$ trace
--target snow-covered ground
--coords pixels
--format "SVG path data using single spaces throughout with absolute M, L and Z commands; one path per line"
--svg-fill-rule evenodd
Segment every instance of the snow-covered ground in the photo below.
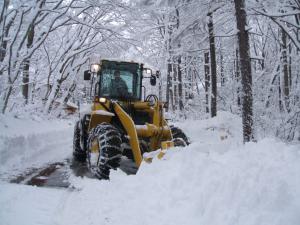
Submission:
M 18 119 L 11 117 L 0 116 L 0 179 L 6 179 L 11 176 L 24 172 L 27 168 L 38 167 L 50 163 L 60 161 L 71 156 L 73 129 L 73 125 L 72 121 L 62 120 L 46 120 L 38 119 L 34 120 Z
M 33 165 L 62 160 L 71 156 L 72 135 L 73 129 L 70 122 L 62 121 L 51 122 L 47 121 L 33 122 L 24 121 L 23 125 L 16 120 L 4 118 L 0 124 L 0 156 L 2 177 L 0 183 L 0 225 L 25 225 L 46 224 L 77 225 L 81 224 L 90 225 L 94 224 L 129 225 L 141 224 L 146 225 L 202 225 L 300 225 L 300 145 L 288 145 L 273 139 L 265 139 L 256 143 L 242 144 L 241 129 L 241 119 L 226 112 L 219 112 L 217 118 L 199 121 L 188 121 L 178 124 L 186 133 L 191 138 L 192 144 L 185 148 L 178 148 L 170 149 L 163 160 L 156 159 L 150 164 L 143 163 L 137 175 L 126 176 L 121 170 L 111 171 L 111 181 L 101 181 L 85 177 L 81 178 L 71 175 L 70 179 L 71 187 L 67 189 L 44 188 L 8 183 L 5 178 Z

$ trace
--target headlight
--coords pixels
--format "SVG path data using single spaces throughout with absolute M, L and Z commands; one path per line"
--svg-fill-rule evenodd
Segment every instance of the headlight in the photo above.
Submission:
M 152 74 L 152 70 L 150 69 L 146 69 L 146 73 L 150 75 Z
M 106 102 L 106 98 L 101 97 L 100 99 L 99 97 L 99 102 L 104 103 Z
M 98 73 L 100 69 L 100 65 L 98 64 L 91 64 L 91 68 L 90 69 L 92 73 Z

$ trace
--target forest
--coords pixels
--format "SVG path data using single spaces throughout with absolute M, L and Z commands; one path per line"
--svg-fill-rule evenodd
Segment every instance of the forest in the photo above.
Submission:
M 300 0 L 0 0 L 0 225 L 210 225 L 300 225 Z
M 1 0 L 0 5 L 0 104 L 1 114 L 9 114 L 19 117 L 26 115 L 42 115 L 46 117 L 62 117 L 65 104 L 77 104 L 87 100 L 87 85 L 83 79 L 83 72 L 93 63 L 97 62 L 101 59 L 116 58 L 122 61 L 137 61 L 161 72 L 156 88 L 145 83 L 147 93 L 153 93 L 166 103 L 166 110 L 172 120 L 178 121 L 182 120 L 215 117 L 219 111 L 227 111 L 242 117 L 244 142 L 253 141 L 270 136 L 277 137 L 287 142 L 300 141 L 300 0 L 119 0 Z

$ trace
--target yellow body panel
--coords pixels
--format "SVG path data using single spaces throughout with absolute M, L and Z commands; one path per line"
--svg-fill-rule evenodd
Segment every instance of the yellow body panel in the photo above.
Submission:
M 147 123 L 144 125 L 140 126 L 136 126 L 137 133 L 139 137 L 151 137 L 158 136 L 160 134 L 165 139 L 169 139 L 169 130 L 168 126 L 160 127 L 158 127 L 152 124 Z
M 103 123 L 104 122 L 110 123 L 112 118 L 113 114 L 110 115 L 106 113 L 102 114 L 99 114 L 98 111 L 103 110 L 103 112 L 107 112 L 107 109 L 102 105 L 98 102 L 94 102 L 92 109 L 90 121 L 89 126 L 89 130 L 90 130 L 95 127 L 99 124 Z M 108 101 L 105 105 L 108 109 L 109 105 L 109 102 Z
M 126 131 L 130 138 L 129 138 L 131 149 L 132 149 L 134 158 L 137 166 L 139 167 L 142 161 L 142 157 L 141 150 L 140 150 L 138 138 L 134 123 L 131 117 L 123 110 L 119 104 L 115 103 L 114 105 L 114 109 Z
M 166 149 L 173 147 L 174 147 L 174 142 L 172 141 L 164 141 L 162 142 L 161 143 L 161 149 L 165 150 Z
M 136 165 L 139 167 L 143 159 L 140 147 L 139 140 L 145 138 L 149 138 L 150 144 L 149 142 L 150 151 L 154 151 L 160 149 L 166 149 L 174 146 L 172 140 L 172 136 L 171 131 L 166 121 L 163 116 L 163 104 L 158 101 L 153 102 L 155 103 L 145 102 L 135 102 L 131 103 L 133 108 L 138 111 L 140 111 L 148 113 L 150 118 L 152 118 L 152 123 L 147 123 L 144 125 L 136 125 L 131 117 L 121 106 L 124 103 L 112 102 L 108 99 L 105 103 L 101 104 L 95 100 L 92 110 L 89 126 L 89 130 L 95 127 L 99 124 L 103 122 L 110 123 L 113 116 L 116 116 L 119 120 L 127 133 L 134 158 Z M 164 154 L 164 151 L 157 157 L 161 158 Z M 112 106 L 114 113 L 108 111 Z M 99 111 L 104 112 L 99 114 Z
M 168 148 L 174 147 L 174 142 L 172 141 L 163 141 L 162 143 L 161 141 L 161 146 L 162 152 L 161 150 L 157 156 L 158 159 L 160 159 L 164 156 L 166 152 L 165 150 L 170 149 Z

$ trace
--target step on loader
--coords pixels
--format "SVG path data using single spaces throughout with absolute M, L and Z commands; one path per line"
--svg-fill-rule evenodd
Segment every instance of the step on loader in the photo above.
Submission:
M 149 162 L 152 158 L 151 153 L 158 152 L 157 157 L 161 159 L 166 149 L 175 146 L 185 146 L 189 144 L 189 140 L 179 127 L 169 126 L 165 118 L 163 109 L 164 103 L 160 101 L 156 95 L 149 95 L 142 100 L 142 94 L 143 88 L 142 83 L 143 79 L 150 79 L 151 85 L 156 85 L 156 80 L 159 76 L 159 72 L 153 73 L 152 70 L 144 68 L 143 64 L 132 62 L 101 60 L 99 64 L 92 64 L 90 70 L 84 71 L 84 79 L 90 82 L 90 87 L 89 94 L 92 103 L 85 110 L 80 107 L 80 118 L 76 123 L 74 131 L 73 148 L 73 153 L 74 159 L 78 161 L 87 162 L 90 170 L 98 179 L 109 179 L 109 175 L 110 169 L 114 169 L 122 167 L 122 160 L 132 162 L 133 165 L 129 173 L 135 173 L 138 169 L 143 160 L 143 155 L 148 155 L 144 160 Z

